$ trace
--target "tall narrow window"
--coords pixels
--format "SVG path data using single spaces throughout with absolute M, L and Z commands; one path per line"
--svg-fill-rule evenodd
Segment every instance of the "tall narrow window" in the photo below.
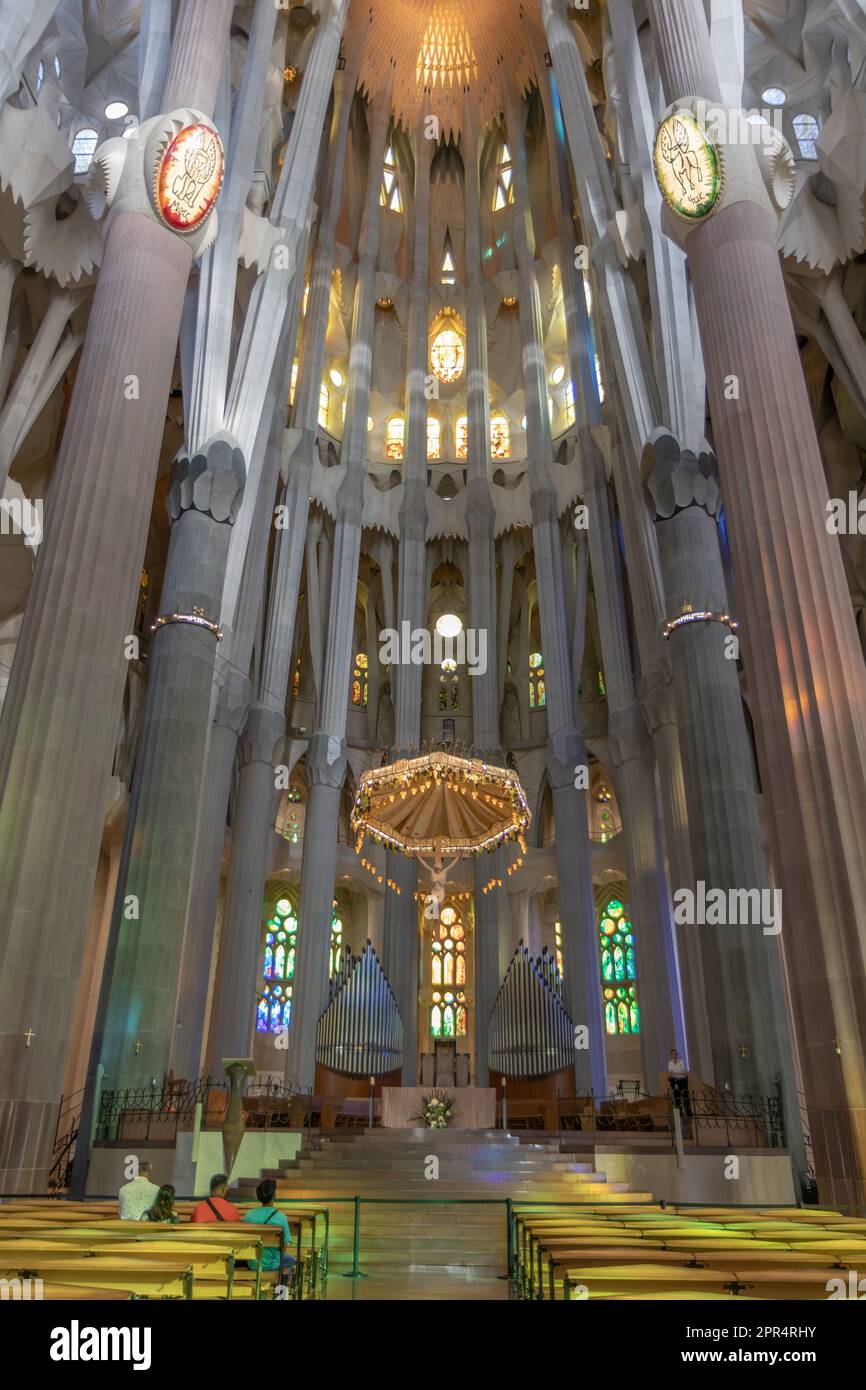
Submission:
M 605 397 L 605 390 L 601 372 L 600 362 L 598 354 L 594 355 L 594 368 L 598 389 L 599 401 L 603 404 Z
M 293 363 L 291 374 L 291 378 L 289 396 L 289 404 L 293 405 L 295 400 L 299 371 L 299 358 L 296 357 Z
M 638 1034 L 640 1030 L 640 1013 L 637 992 L 637 977 L 634 933 L 623 902 L 612 896 L 605 903 L 599 922 L 600 967 L 606 1032 L 610 1035 Z
M 564 974 L 563 956 L 562 947 L 562 930 L 561 923 L 558 919 L 554 924 L 555 940 L 555 955 L 556 965 L 560 975 Z
M 491 455 L 493 459 L 507 459 L 510 455 L 510 425 L 507 417 L 502 414 L 497 414 L 491 417 L 490 426 L 490 439 Z
M 576 420 L 575 391 L 574 382 L 570 380 L 566 383 L 565 396 L 565 410 L 567 426 L 570 427 L 574 425 Z
M 340 971 L 343 961 L 343 925 L 342 921 L 335 912 L 332 921 L 329 960 L 329 978 L 333 976 Z
M 440 280 L 443 285 L 452 286 L 456 284 L 456 264 L 453 253 L 449 244 L 445 252 L 442 263 Z
M 72 150 L 74 157 L 74 174 L 85 173 L 89 169 L 98 141 L 98 135 L 95 129 L 85 127 L 77 131 L 72 142 Z
M 467 1033 L 468 1014 L 465 995 L 458 987 L 466 985 L 466 948 L 465 931 L 456 908 L 449 904 L 442 908 L 435 940 L 431 943 L 430 956 L 431 983 L 434 987 L 430 1015 L 430 1031 L 432 1036 L 446 1038 L 465 1037 Z M 442 993 L 439 987 L 444 987 L 446 992 Z
M 497 180 L 493 206 L 495 211 L 501 210 L 514 201 L 513 176 L 513 166 L 509 148 L 507 144 L 503 144 L 497 169 Z
M 818 157 L 816 141 L 820 133 L 819 123 L 815 116 L 807 113 L 801 113 L 794 116 L 793 121 L 793 128 L 799 147 L 801 157 L 806 160 L 816 161 Z
M 404 456 L 405 422 L 402 416 L 398 415 L 393 417 L 387 422 L 386 433 L 386 458 L 393 460 L 402 460 Z
M 464 415 L 457 419 L 455 429 L 455 436 L 456 456 L 458 460 L 468 460 L 469 436 L 469 427 L 468 416 Z
M 352 686 L 352 705 L 361 708 L 366 708 L 368 701 L 368 656 L 363 653 L 358 653 L 355 658 Z
M 274 914 L 266 924 L 264 957 L 262 971 L 263 982 L 256 1009 L 256 1029 L 260 1032 L 280 1032 L 289 1025 L 290 1021 L 298 926 L 296 911 L 289 899 L 283 898 L 277 902 Z
M 427 423 L 427 456 L 428 460 L 439 460 L 441 456 L 441 423 L 436 417 L 428 416 Z
M 326 429 L 328 426 L 328 421 L 330 405 L 330 394 L 328 386 L 323 382 L 320 388 L 318 419 L 319 426 Z
M 532 652 L 529 657 L 529 701 L 531 709 L 542 708 L 546 707 L 546 686 L 544 662 L 542 652 Z
M 390 144 L 385 155 L 383 173 L 383 178 L 380 193 L 380 201 L 381 205 L 396 213 L 402 213 L 403 207 L 399 174 L 393 148 Z

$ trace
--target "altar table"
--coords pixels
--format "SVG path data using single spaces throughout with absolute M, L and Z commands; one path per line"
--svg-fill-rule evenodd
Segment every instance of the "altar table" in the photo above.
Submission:
M 462 1087 L 455 1088 L 403 1087 L 383 1086 L 381 1093 L 381 1123 L 384 1128 L 423 1128 L 422 1112 L 425 1097 L 434 1093 L 452 1097 L 455 1101 L 448 1129 L 494 1129 L 496 1119 L 496 1092 L 494 1088 Z

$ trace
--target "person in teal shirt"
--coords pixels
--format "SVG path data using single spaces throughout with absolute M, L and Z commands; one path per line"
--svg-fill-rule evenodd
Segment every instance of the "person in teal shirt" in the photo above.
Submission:
M 264 1179 L 257 1186 L 256 1195 L 261 1206 L 249 1210 L 243 1218 L 245 1222 L 258 1225 L 276 1225 L 283 1231 L 284 1251 L 282 1261 L 282 1269 L 290 1273 L 295 1265 L 295 1258 L 287 1252 L 292 1240 L 291 1231 L 286 1215 L 273 1205 L 273 1200 L 276 1190 L 276 1182 L 271 1179 Z M 248 1262 L 250 1268 L 260 1268 L 264 1271 L 273 1271 L 280 1268 L 280 1251 L 278 1247 L 267 1247 L 263 1249 L 260 1265 L 255 1261 Z

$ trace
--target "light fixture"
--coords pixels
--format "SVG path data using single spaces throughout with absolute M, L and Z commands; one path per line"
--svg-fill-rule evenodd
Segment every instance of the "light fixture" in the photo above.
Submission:
M 128 104 L 121 100 L 115 100 L 107 103 L 104 109 L 105 118 L 112 121 L 121 119 L 128 114 L 129 109 Z
M 510 309 L 516 307 L 518 303 L 518 298 L 514 295 L 504 295 L 501 300 L 502 307 Z
M 332 367 L 329 374 L 332 384 L 338 388 L 342 388 L 345 383 L 345 378 L 343 373 L 336 367 Z
M 452 658 L 445 658 L 441 664 L 441 670 L 447 674 L 453 674 L 457 669 L 457 662 Z
M 376 307 L 384 312 L 391 312 L 394 308 L 394 302 L 392 298 L 388 297 L 381 297 L 376 302 Z
M 451 639 L 456 638 L 464 628 L 461 619 L 456 614 L 442 614 L 437 620 L 436 625 L 436 630 L 442 638 Z
M 551 373 L 550 380 L 552 385 L 557 386 L 562 382 L 565 376 L 566 370 L 564 366 L 561 364 L 555 367 Z

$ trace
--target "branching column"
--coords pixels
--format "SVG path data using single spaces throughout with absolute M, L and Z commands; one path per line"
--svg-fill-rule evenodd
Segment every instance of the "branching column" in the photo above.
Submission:
M 470 623 L 477 632 L 487 633 L 487 670 L 472 675 L 473 745 L 486 755 L 501 759 L 497 633 L 495 513 L 490 492 L 490 417 L 487 322 L 482 269 L 480 163 L 483 139 L 470 92 L 464 102 L 465 187 L 467 306 L 468 501 L 467 506 Z M 510 927 L 507 890 L 496 886 L 483 892 L 491 876 L 504 878 L 505 852 L 499 849 L 493 857 L 480 859 L 474 865 L 475 971 L 475 1070 L 477 1085 L 487 1085 L 488 1075 L 487 1025 L 511 955 Z
M 297 605 L 308 526 L 310 484 L 316 447 L 318 415 L 335 255 L 335 229 L 341 206 L 346 147 L 354 81 L 346 82 L 338 75 L 326 193 L 313 264 L 293 419 L 298 437 L 281 503 L 285 510 L 285 526 L 278 531 L 274 573 L 270 593 L 265 646 L 257 697 L 250 709 L 240 746 L 240 766 L 232 832 L 232 851 L 223 916 L 217 988 L 209 1048 L 217 1066 L 224 1056 L 247 1056 L 253 1024 L 255 991 L 261 932 L 262 899 L 279 793 L 275 789 L 275 766 L 282 754 Z
M 342 459 L 346 472 L 338 494 L 323 691 L 318 710 L 316 730 L 309 744 L 307 759 L 309 789 L 304 833 L 298 939 L 286 1075 L 296 1085 L 311 1087 L 315 1078 L 316 1024 L 326 1002 L 329 948 L 337 851 L 336 830 L 346 769 L 345 740 L 362 527 L 363 498 L 380 224 L 380 186 L 390 115 L 390 89 L 386 89 L 372 104 L 366 196 L 361 230 L 348 377 L 348 395 Z
M 564 579 L 556 493 L 550 474 L 553 458 L 539 294 L 535 273 L 534 238 L 530 208 L 522 106 L 512 91 L 507 100 L 508 139 L 514 163 L 515 202 L 513 224 L 518 267 L 534 554 L 547 685 L 548 755 L 547 769 L 553 795 L 556 830 L 556 855 L 568 1001 L 574 1024 L 586 1026 L 589 1046 L 576 1051 L 576 1083 L 581 1088 L 591 1087 L 596 1095 L 606 1095 L 606 1063 L 585 791 L 575 788 L 577 767 L 587 765 L 586 743 L 579 725 L 571 675 L 571 653 L 565 618 Z
M 399 629 L 408 621 L 411 632 L 427 626 L 426 543 L 427 402 L 426 381 L 428 367 L 431 164 L 436 142 L 426 134 L 426 113 L 422 103 L 415 133 L 414 250 L 408 326 L 407 383 L 407 429 L 404 497 L 400 512 L 397 620 Z M 408 1085 L 416 1082 L 419 951 L 418 912 L 413 895 L 418 879 L 416 864 L 400 855 L 388 854 L 389 872 L 402 890 L 399 895 L 389 891 L 385 903 L 385 967 L 402 1015 L 404 1030 L 403 1080 Z M 419 746 L 423 669 L 419 663 L 400 664 L 396 672 L 395 747 L 403 754 Z

